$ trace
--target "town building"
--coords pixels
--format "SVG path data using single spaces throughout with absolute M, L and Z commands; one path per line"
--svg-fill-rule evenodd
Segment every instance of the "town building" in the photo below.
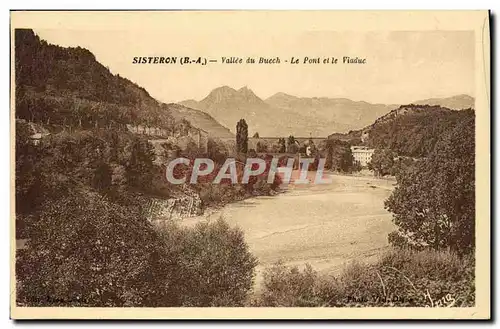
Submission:
M 369 162 L 371 161 L 373 153 L 374 153 L 374 149 L 369 149 L 368 147 L 364 146 L 351 146 L 351 151 L 353 155 L 354 161 L 359 162 L 362 167 L 366 167 Z

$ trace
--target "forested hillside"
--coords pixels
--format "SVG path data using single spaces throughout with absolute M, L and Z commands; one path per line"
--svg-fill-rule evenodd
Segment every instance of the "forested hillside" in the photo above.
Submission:
M 369 146 L 378 149 L 390 149 L 398 155 L 414 157 L 426 157 L 433 149 L 440 136 L 454 127 L 461 122 L 474 116 L 474 110 L 469 110 L 455 111 L 439 106 L 417 105 L 402 106 L 395 110 L 380 118 L 373 124 L 363 130 L 368 133 L 368 137 L 364 142 Z
M 152 98 L 146 90 L 133 82 L 118 75 L 113 75 L 108 68 L 99 63 L 91 52 L 83 48 L 66 48 L 50 44 L 39 38 L 31 29 L 16 29 L 15 40 L 16 118 L 42 124 L 58 131 L 66 127 L 89 128 L 109 128 L 114 127 L 124 129 L 126 124 L 137 126 L 161 128 L 166 134 L 173 133 L 175 123 L 187 119 L 193 127 L 202 129 L 215 137 L 233 137 L 228 129 L 217 122 L 209 115 L 199 110 L 183 108 L 176 104 L 162 104 Z
M 123 126 L 128 123 L 150 126 L 158 126 L 168 130 L 173 124 L 173 119 L 165 109 L 142 88 L 130 81 L 118 75 L 113 75 L 108 69 L 98 62 L 90 51 L 79 47 L 73 48 L 65 48 L 50 44 L 36 36 L 32 30 L 26 29 L 15 29 L 16 117 L 49 125 L 76 126 L 86 128 L 90 127 Z

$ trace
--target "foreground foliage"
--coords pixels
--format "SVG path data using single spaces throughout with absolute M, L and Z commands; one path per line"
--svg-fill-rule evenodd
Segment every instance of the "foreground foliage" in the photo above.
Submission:
M 394 245 L 407 246 L 419 249 L 429 246 L 435 249 L 449 248 L 458 253 L 466 253 L 474 250 L 475 242 L 475 133 L 474 116 L 468 115 L 452 129 L 443 134 L 428 157 L 415 162 L 397 175 L 397 187 L 385 203 L 386 208 L 394 214 L 394 223 L 398 226 L 398 230 L 389 236 L 389 241 Z
M 133 209 L 112 203 L 97 193 L 86 191 L 75 191 L 58 202 L 49 202 L 36 217 L 26 248 L 18 251 L 16 264 L 17 302 L 22 305 L 33 306 L 85 306 L 100 307 L 147 306 L 151 307 L 184 306 L 234 306 L 243 304 L 252 286 L 256 262 L 244 241 L 241 231 L 231 228 L 221 220 L 211 224 L 200 224 L 192 229 L 182 229 L 172 225 L 164 232 L 157 232 L 141 214 Z
M 268 268 L 264 274 L 264 280 L 261 293 L 254 300 L 254 306 L 289 307 L 363 307 L 371 306 L 440 307 L 465 307 L 474 306 L 475 300 L 474 259 L 469 255 L 460 258 L 456 253 L 428 250 L 418 252 L 400 249 L 395 249 L 384 254 L 376 264 L 351 263 L 337 276 L 320 275 L 309 266 L 302 270 L 296 267 L 287 267 L 280 263 Z

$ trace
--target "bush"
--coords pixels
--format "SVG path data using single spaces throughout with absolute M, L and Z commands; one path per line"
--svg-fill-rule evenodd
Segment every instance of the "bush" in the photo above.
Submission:
M 245 241 L 241 230 L 234 228 L 230 228 L 224 220 L 220 219 L 213 223 L 202 222 L 197 224 L 194 228 L 182 228 L 172 225 L 163 232 L 164 239 L 168 249 L 177 255 L 177 277 L 174 281 L 181 306 L 243 306 L 253 286 L 254 274 L 254 269 L 257 264 L 256 258 L 252 256 Z
M 165 304 L 170 306 L 169 291 L 160 289 L 164 274 L 160 263 L 160 247 L 156 233 L 148 222 L 130 209 L 110 203 L 96 193 L 86 192 L 75 192 L 58 201 L 49 201 L 36 219 L 25 250 L 18 254 L 16 266 L 16 278 L 18 282 L 18 303 L 30 306 L 90 306 L 94 307 L 143 305 L 157 306 L 156 301 L 160 300 Z M 162 257 L 169 257 L 163 253 Z
M 458 256 L 458 254 L 450 251 L 439 251 L 427 250 L 419 252 L 396 249 L 384 255 L 378 265 L 382 269 L 391 269 L 398 274 L 397 279 L 399 283 L 399 288 L 395 283 L 393 290 L 401 296 L 405 294 L 410 295 L 418 291 L 417 297 L 419 302 L 424 305 L 436 304 L 436 302 L 449 294 L 456 300 L 454 306 L 473 306 L 475 299 L 475 263 L 472 255 Z M 396 268 L 399 272 L 395 271 Z M 412 285 L 408 282 L 411 281 Z
M 241 200 L 249 196 L 246 191 L 241 184 L 232 185 L 226 184 L 218 184 L 204 183 L 196 186 L 199 190 L 199 195 L 204 207 L 215 206 L 220 206 L 232 202 Z
M 258 305 L 276 307 L 306 307 L 319 306 L 320 301 L 316 295 L 315 287 L 317 280 L 317 274 L 308 263 L 302 272 L 296 267 L 286 267 L 280 262 L 265 270 L 264 274 L 263 291 L 259 301 L 257 301 Z
M 136 207 L 126 207 L 115 204 L 94 192 L 76 190 L 62 200 L 48 202 L 42 211 L 32 219 L 33 225 L 27 244 L 27 248 L 18 252 L 16 261 L 17 301 L 22 306 L 67 306 L 116 307 L 138 306 L 147 307 L 195 306 L 240 306 L 244 304 L 252 287 L 256 260 L 249 252 L 241 231 L 230 227 L 222 220 L 212 223 L 201 223 L 192 228 L 180 228 L 172 225 L 162 232 L 156 231 Z
M 470 256 L 459 257 L 456 253 L 428 250 L 418 252 L 400 249 L 393 249 L 382 256 L 378 262 L 371 265 L 354 262 L 346 266 L 338 277 L 319 275 L 308 266 L 302 271 L 295 267 L 289 268 L 280 263 L 266 270 L 261 294 L 256 298 L 255 306 L 314 306 L 347 307 L 390 306 L 422 307 L 429 306 L 448 306 L 463 307 L 474 306 L 475 300 L 474 259 Z

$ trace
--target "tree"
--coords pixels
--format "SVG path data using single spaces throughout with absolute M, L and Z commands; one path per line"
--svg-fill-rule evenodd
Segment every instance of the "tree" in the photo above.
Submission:
M 224 163 L 226 159 L 228 154 L 225 151 L 224 145 L 222 143 L 215 140 L 211 138 L 209 138 L 207 142 L 207 157 L 215 161 L 215 163 L 222 164 Z
M 259 134 L 257 131 L 253 136 L 253 138 L 260 138 Z
M 201 154 L 203 153 L 195 142 L 191 139 L 189 139 L 184 149 L 180 152 L 181 156 L 192 160 L 196 158 Z
M 237 131 L 236 136 L 236 149 L 238 153 L 242 153 L 246 154 L 248 150 L 248 126 L 245 120 L 241 118 L 237 124 L 236 131 Z
M 207 306 L 243 306 L 253 286 L 254 270 L 257 263 L 244 240 L 243 232 L 236 228 L 232 228 L 221 219 L 211 223 L 201 223 L 193 228 L 182 228 L 171 225 L 160 231 L 154 229 L 144 216 L 143 210 L 134 203 L 122 206 L 99 194 L 84 188 L 74 188 L 57 200 L 48 200 L 41 211 L 35 214 L 35 228 L 31 232 L 26 248 L 17 252 L 16 266 L 17 292 L 17 302 L 24 306 L 137 307 Z
M 232 228 L 221 218 L 211 223 L 201 221 L 193 228 L 170 227 L 162 232 L 168 248 L 174 249 L 174 253 L 179 255 L 178 271 L 178 279 L 174 283 L 179 290 L 180 304 L 186 306 L 208 307 L 213 306 L 243 306 L 253 286 L 254 272 L 258 260 L 250 253 L 241 230 L 237 228 Z
M 332 169 L 341 172 L 351 172 L 354 165 L 354 160 L 351 149 L 347 146 L 343 146 L 343 147 L 338 148 L 333 152 L 332 161 Z
M 299 148 L 298 147 L 296 143 L 295 137 L 292 135 L 290 135 L 287 140 L 287 152 L 290 153 L 297 153 Z
M 258 141 L 256 145 L 256 151 L 259 153 L 263 153 L 268 152 L 268 146 L 266 142 L 264 141 Z
M 39 197 L 41 190 L 37 189 L 40 187 L 40 179 L 39 168 L 40 154 L 39 149 L 31 142 L 30 137 L 32 134 L 29 124 L 24 121 L 16 120 L 15 153 L 16 160 L 15 165 L 15 182 L 16 204 L 16 212 L 24 212 L 30 210 L 39 203 Z
M 164 159 L 166 163 L 171 160 L 178 157 L 181 152 L 180 148 L 177 144 L 169 142 L 165 142 L 161 144 L 162 150 L 161 155 Z
M 348 143 L 337 139 L 328 139 L 324 145 L 321 152 L 326 158 L 325 168 L 340 172 L 351 172 L 355 166 L 353 157 L 352 152 Z
M 285 153 L 286 151 L 286 143 L 285 138 L 279 138 L 278 143 L 278 152 L 281 153 Z
M 398 230 L 390 235 L 389 240 L 394 244 L 410 245 L 421 248 L 427 246 L 437 249 L 448 247 L 460 253 L 474 250 L 475 238 L 475 139 L 474 118 L 472 114 L 442 136 L 436 145 L 430 156 L 417 162 L 397 175 L 398 185 L 385 204 L 386 208 L 393 213 L 393 221 L 398 226 Z
M 394 159 L 396 156 L 395 152 L 389 149 L 376 149 L 373 154 L 371 160 L 368 164 L 368 168 L 374 172 L 378 176 L 383 176 L 395 173 L 393 172 L 394 163 L 395 163 Z
M 358 172 L 362 170 L 362 167 L 360 162 L 358 161 L 353 161 L 352 170 L 354 172 Z
M 419 160 L 410 157 L 400 156 L 394 159 L 394 164 L 392 170 L 393 175 L 397 176 L 397 175 L 415 164 L 416 163 L 414 162 Z
M 155 154 L 153 147 L 148 141 L 147 139 L 135 137 L 128 147 L 129 156 L 126 167 L 127 173 L 127 180 L 131 186 L 138 188 L 144 188 L 150 186 L 153 174 Z
M 155 231 L 146 220 L 130 209 L 108 202 L 99 194 L 86 191 L 74 190 L 56 202 L 48 202 L 41 213 L 37 214 L 36 229 L 32 233 L 25 249 L 19 254 L 16 265 L 16 278 L 18 282 L 18 302 L 31 306 L 90 306 L 95 307 L 116 306 L 158 306 L 158 300 L 163 306 L 172 305 L 173 301 L 169 302 L 169 289 L 165 282 L 167 267 L 163 267 L 160 256 L 167 258 L 158 242 Z

